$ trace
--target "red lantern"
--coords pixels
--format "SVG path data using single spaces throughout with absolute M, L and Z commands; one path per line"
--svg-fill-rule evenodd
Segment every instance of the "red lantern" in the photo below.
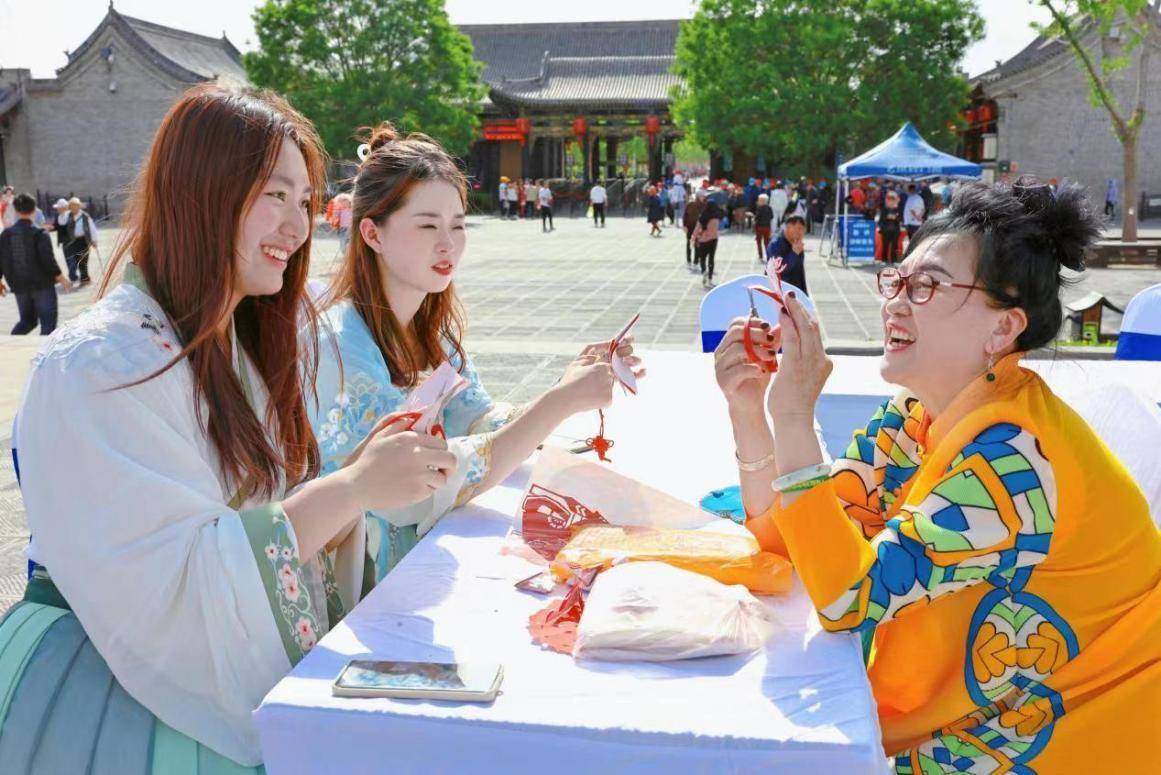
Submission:
M 582 117 L 578 117 L 573 120 L 572 125 L 572 131 L 579 141 L 587 132 L 587 124 L 586 119 Z
M 650 115 L 645 120 L 645 129 L 648 136 L 650 145 L 651 145 L 655 142 L 656 136 L 660 129 L 660 119 L 655 115 Z
M 977 112 L 978 120 L 982 123 L 990 123 L 994 118 L 994 107 L 990 104 L 982 104 Z
M 975 108 L 971 108 L 964 111 L 964 118 L 966 122 L 970 125 L 975 124 L 977 114 Z
M 521 148 L 525 145 L 529 134 L 531 124 L 529 119 L 522 117 L 516 119 L 514 123 L 516 131 L 520 137 L 519 141 Z

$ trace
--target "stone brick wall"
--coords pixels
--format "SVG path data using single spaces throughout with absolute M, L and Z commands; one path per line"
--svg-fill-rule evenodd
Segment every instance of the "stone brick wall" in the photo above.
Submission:
M 27 104 L 20 104 L 7 116 L 7 127 L 0 129 L 3 134 L 3 144 L 5 183 L 12 185 L 19 191 L 35 192 L 31 150 L 31 138 L 28 130 L 27 113 Z M 0 84 L 5 86 L 22 84 L 26 85 L 31 79 L 30 71 L 25 69 L 0 69 Z
M 1068 52 L 1026 71 L 987 85 L 986 92 L 997 100 L 999 111 L 997 133 L 998 159 L 1017 162 L 1019 173 L 1035 174 L 1043 179 L 1068 179 L 1085 185 L 1098 206 L 1103 206 L 1106 178 L 1117 178 L 1123 192 L 1124 181 L 1121 145 L 1113 133 L 1110 118 L 1103 107 L 1094 107 L 1089 100 L 1089 85 L 1074 56 Z M 1161 195 L 1161 79 L 1155 56 L 1152 77 L 1146 100 L 1147 113 L 1138 144 L 1138 179 L 1141 191 Z M 1134 104 L 1135 78 L 1131 69 L 1120 73 L 1114 85 L 1121 105 L 1126 109 Z
M 34 179 L 16 178 L 21 187 L 63 195 L 73 191 L 79 196 L 108 197 L 112 212 L 119 212 L 160 122 L 172 103 L 188 86 L 159 71 L 110 28 L 80 59 L 69 64 L 54 81 L 40 81 L 33 84 L 21 109 L 26 132 L 30 135 L 31 164 L 21 160 Z M 115 53 L 111 68 L 100 56 L 100 49 L 112 43 Z M 14 165 L 9 157 L 9 178 Z

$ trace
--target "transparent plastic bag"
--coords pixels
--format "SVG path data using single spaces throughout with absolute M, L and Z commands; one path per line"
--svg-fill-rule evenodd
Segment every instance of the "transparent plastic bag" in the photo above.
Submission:
M 600 574 L 591 589 L 579 624 L 573 657 L 615 661 L 665 661 L 719 655 L 747 653 L 762 648 L 776 628 L 768 608 L 740 585 L 727 586 L 705 576 L 658 562 L 634 562 L 616 566 Z

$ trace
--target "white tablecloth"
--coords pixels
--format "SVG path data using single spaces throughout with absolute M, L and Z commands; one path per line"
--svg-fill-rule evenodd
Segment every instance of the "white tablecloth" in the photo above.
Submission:
M 862 773 L 885 769 L 873 702 L 855 637 L 821 632 L 800 586 L 783 598 L 766 598 L 784 628 L 761 654 L 656 665 L 582 662 L 534 646 L 525 630 L 528 616 L 545 604 L 543 598 L 513 590 L 512 583 L 527 573 L 518 560 L 497 553 L 517 507 L 528 469 L 443 520 L 365 600 L 269 693 L 255 715 L 270 773 L 472 772 L 795 772 Z M 607 415 L 607 435 L 617 443 L 610 454 L 617 470 L 692 502 L 711 489 L 737 481 L 724 403 L 714 387 L 710 355 L 658 352 L 646 357 L 650 372 L 637 397 L 620 397 Z M 347 660 L 354 656 L 425 661 L 500 661 L 506 669 L 502 695 L 491 705 L 333 698 L 329 687 Z M 1132 384 L 1161 401 L 1157 365 L 1033 362 L 1062 395 L 1096 389 L 1111 381 Z M 876 358 L 840 357 L 826 391 L 832 395 L 887 395 L 893 390 L 878 377 Z M 596 416 L 575 417 L 558 431 L 557 440 L 593 435 Z
M 443 519 L 397 568 L 268 695 L 255 714 L 267 769 L 273 774 L 330 772 L 688 772 L 881 772 L 885 767 L 873 701 L 855 637 L 821 632 L 801 586 L 782 598 L 765 598 L 784 628 L 761 654 L 661 664 L 577 662 L 531 643 L 526 618 L 545 604 L 545 598 L 516 591 L 512 582 L 527 574 L 522 562 L 498 553 L 513 519 L 528 472 L 524 468 L 507 483 Z M 714 487 L 736 482 L 729 425 L 705 355 L 654 352 L 639 396 L 619 398 L 608 415 L 607 434 L 617 442 L 611 454 L 617 469 L 692 502 Z M 349 658 L 369 655 L 376 658 L 436 661 L 500 661 L 505 667 L 502 695 L 491 705 L 331 697 L 331 683 Z M 560 436 L 585 437 L 595 432 L 596 413 L 567 423 Z

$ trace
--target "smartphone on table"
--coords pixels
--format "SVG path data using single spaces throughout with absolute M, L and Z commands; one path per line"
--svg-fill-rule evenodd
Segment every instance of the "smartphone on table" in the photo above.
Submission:
M 503 668 L 497 663 L 445 663 L 355 659 L 348 662 L 332 686 L 332 695 L 340 697 L 382 697 L 408 699 L 425 699 L 485 703 L 493 701 L 497 695 L 503 679 Z

